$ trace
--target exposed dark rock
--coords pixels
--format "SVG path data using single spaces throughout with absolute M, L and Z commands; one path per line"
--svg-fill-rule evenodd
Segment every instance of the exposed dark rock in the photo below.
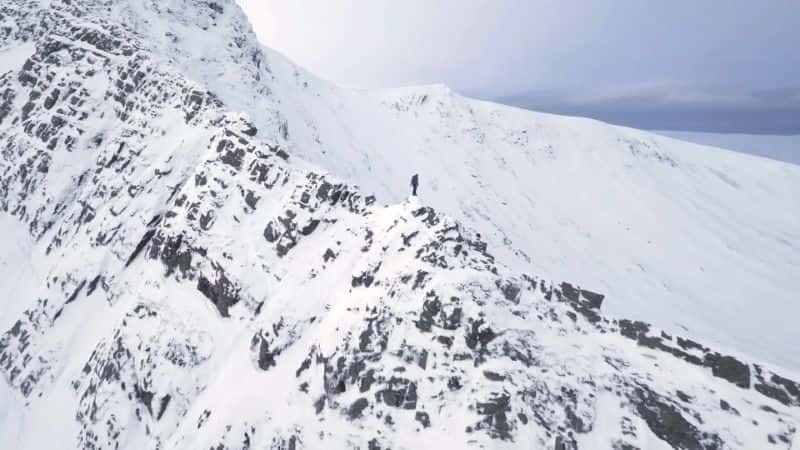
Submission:
M 268 242 L 273 243 L 277 241 L 280 237 L 280 233 L 274 227 L 272 222 L 267 224 L 267 225 L 263 234 L 265 238 Z
M 483 319 L 477 319 L 479 320 L 472 321 L 468 332 L 465 336 L 466 343 L 469 348 L 473 350 L 478 350 L 483 348 L 497 336 L 491 328 L 484 325 Z
M 387 340 L 386 326 L 384 321 L 377 316 L 371 316 L 366 319 L 367 326 L 359 336 L 359 351 L 364 352 L 382 352 L 386 350 Z
M 742 388 L 750 388 L 750 369 L 748 365 L 738 361 L 735 357 L 721 355 L 718 353 L 709 353 L 705 355 L 704 364 L 712 369 L 713 375 L 724 379 Z
M 436 213 L 432 208 L 428 207 L 422 207 L 412 213 L 414 217 L 420 218 L 423 223 L 429 227 L 435 226 L 439 224 L 440 220 Z
M 212 227 L 215 217 L 215 213 L 211 210 L 210 210 L 200 216 L 199 221 L 200 226 L 202 230 L 208 231 Z
M 359 387 L 359 391 L 363 393 L 369 391 L 372 385 L 377 381 L 375 377 L 375 369 L 368 369 L 365 374 L 361 377 Z
M 319 397 L 314 403 L 314 406 L 316 414 L 320 414 L 321 413 L 325 406 L 326 401 L 326 397 L 324 396 Z
M 425 286 L 426 278 L 427 278 L 429 274 L 428 272 L 420 270 L 418 270 L 416 276 L 412 289 L 417 289 Z
M 426 412 L 422 411 L 417 411 L 415 415 L 415 420 L 420 423 L 423 427 L 424 428 L 429 428 L 430 426 L 430 420 L 429 416 Z
M 311 219 L 308 224 L 301 229 L 300 233 L 305 236 L 307 236 L 314 232 L 314 231 L 317 227 L 319 225 L 320 221 L 316 219 Z
M 664 399 L 648 389 L 640 386 L 634 389 L 631 399 L 637 413 L 645 421 L 652 432 L 661 439 L 673 447 L 688 450 L 696 450 L 719 449 L 723 448 L 723 443 L 717 435 L 702 432 L 684 418 L 676 407 L 669 403 Z
M 71 303 L 76 300 L 81 291 L 86 284 L 87 280 L 83 280 L 76 288 L 67 300 L 66 303 L 67 304 Z
M 406 235 L 402 234 L 401 237 L 403 241 L 403 245 L 407 247 L 408 246 L 410 245 L 413 238 L 417 236 L 419 233 L 419 231 L 415 231 L 406 236 Z
M 415 323 L 418 329 L 424 332 L 430 332 L 434 323 L 434 319 L 441 311 L 441 304 L 437 297 L 429 300 L 425 300 L 419 318 Z
M 560 290 L 555 291 L 559 299 L 565 299 L 575 311 L 583 316 L 591 323 L 598 323 L 601 319 L 599 312 L 604 296 L 599 294 L 577 288 L 568 283 L 564 282 L 560 286 Z M 640 322 L 634 322 L 626 321 L 629 326 L 631 323 L 635 327 L 642 325 L 647 325 Z M 549 290 L 545 297 L 549 299 L 550 293 Z
M 584 297 L 591 307 L 599 311 L 602 305 L 604 299 L 604 295 L 595 293 L 584 289 L 582 289 L 580 295 Z
M 267 371 L 272 367 L 276 366 L 276 362 L 275 358 L 280 354 L 279 350 L 270 351 L 270 343 L 265 332 L 262 331 L 255 334 L 252 339 L 252 347 L 258 351 L 257 359 L 258 367 L 262 370 Z
M 630 339 L 638 340 L 640 336 L 645 335 L 649 332 L 649 325 L 643 322 L 636 321 L 632 321 L 625 319 L 619 320 L 620 333 L 624 336 Z
M 229 308 L 239 302 L 239 288 L 228 279 L 223 272 L 218 271 L 214 282 L 201 275 L 198 280 L 197 289 L 211 301 L 223 317 L 229 317 Z
M 390 406 L 403 409 L 412 410 L 416 408 L 417 400 L 417 387 L 415 382 L 402 378 L 392 377 L 389 381 L 387 387 L 376 392 L 376 400 Z
M 505 376 L 494 372 L 488 371 L 483 371 L 483 375 L 488 379 L 491 381 L 503 381 L 505 380 Z
M 94 291 L 95 291 L 97 287 L 99 282 L 104 278 L 100 275 L 98 275 L 89 283 L 86 296 L 91 296 Z
M 501 283 L 499 280 L 495 283 L 502 292 L 505 299 L 509 301 L 518 304 L 521 290 L 519 286 L 511 281 L 506 281 L 505 283 Z
M 800 406 L 800 384 L 775 374 L 765 374 L 765 371 L 758 365 L 754 365 L 756 381 L 754 385 L 755 390 L 768 397 L 774 399 L 787 406 Z
M 689 339 L 683 338 L 679 336 L 677 340 L 678 345 L 685 350 L 696 349 L 706 353 L 709 349 L 701 345 L 696 342 Z
M 437 336 L 437 341 L 446 347 L 449 348 L 452 346 L 453 342 L 453 338 L 448 336 Z
M 649 325 L 643 322 L 624 320 L 619 320 L 620 334 L 626 337 L 637 341 L 638 345 L 656 350 L 663 351 L 692 364 L 697 365 L 704 365 L 704 361 L 700 357 L 686 352 L 678 348 L 665 344 L 664 339 L 660 336 L 654 336 L 649 334 L 650 329 Z
M 155 234 L 155 230 L 148 230 L 137 245 L 133 252 L 128 259 L 125 265 L 127 268 L 132 263 L 141 252 L 148 244 Z
M 507 413 L 511 411 L 510 402 L 510 397 L 506 394 L 502 394 L 476 405 L 476 410 L 479 415 L 485 416 L 484 419 L 475 426 L 476 429 L 486 429 L 489 435 L 493 438 L 504 440 L 512 440 L 511 429 L 508 420 Z
M 763 411 L 773 414 L 778 414 L 778 411 L 771 407 L 767 405 L 761 405 L 759 408 Z
M 579 300 L 580 291 L 572 286 L 570 283 L 562 282 L 560 286 L 561 287 L 561 291 L 566 298 L 570 301 L 574 302 L 578 302 Z
M 369 404 L 368 399 L 361 397 L 351 404 L 347 411 L 348 417 L 352 420 L 361 417 L 364 410 Z
M 440 324 L 441 328 L 448 330 L 454 330 L 458 329 L 461 325 L 462 315 L 463 317 L 462 309 L 459 307 L 453 307 L 450 313 L 448 314 L 444 310 L 442 313 L 442 320 Z M 454 298 L 450 300 L 458 300 Z
M 566 436 L 560 435 L 556 437 L 554 444 L 554 450 L 578 450 L 577 444 L 573 438 Z
M 357 277 L 352 277 L 351 285 L 355 288 L 363 286 L 367 288 L 371 286 L 375 279 L 371 272 L 364 272 Z
M 148 391 L 137 384 L 134 384 L 134 392 L 136 397 L 147 409 L 151 416 L 153 415 L 152 406 L 152 401 L 155 395 L 153 392 Z
M 52 90 L 51 94 L 45 99 L 43 106 L 47 109 L 52 109 L 52 108 L 58 100 L 60 95 L 60 90 L 56 88 Z
M 161 398 L 161 399 L 159 407 L 159 411 L 157 415 L 156 420 L 160 420 L 166 411 L 171 399 L 171 396 L 168 394 Z
M 244 149 L 236 148 L 232 150 L 226 150 L 220 158 L 220 161 L 232 167 L 237 170 L 241 170 L 242 168 L 243 160 L 246 154 Z
M 174 236 L 161 233 L 157 233 L 153 238 L 149 254 L 150 258 L 161 260 L 167 270 L 167 276 L 171 275 L 177 271 L 184 277 L 189 277 L 191 269 L 192 255 L 192 250 L 183 244 L 183 235 Z
M 252 124 L 248 124 L 246 128 L 241 131 L 246 135 L 251 137 L 255 137 L 258 131 L 256 127 L 251 125 Z
M 298 377 L 306 370 L 311 366 L 311 357 L 304 359 L 300 366 L 297 370 L 296 373 L 296 377 Z
M 256 196 L 254 192 L 252 190 L 248 190 L 245 195 L 245 202 L 247 206 L 254 210 L 255 210 L 260 197 Z

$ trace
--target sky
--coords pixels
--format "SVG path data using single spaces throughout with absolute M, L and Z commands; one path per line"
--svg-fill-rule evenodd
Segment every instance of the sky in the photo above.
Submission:
M 321 77 L 346 86 L 366 88 L 443 83 L 464 94 L 532 109 L 587 116 L 641 128 L 750 133 L 800 134 L 800 1 L 796 0 L 435 0 L 238 0 L 248 14 L 260 40 Z

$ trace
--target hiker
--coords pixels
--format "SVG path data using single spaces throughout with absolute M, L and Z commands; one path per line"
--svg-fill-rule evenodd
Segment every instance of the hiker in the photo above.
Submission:
M 417 196 L 417 190 L 419 182 L 418 174 L 414 174 L 411 179 L 412 193 L 413 196 Z

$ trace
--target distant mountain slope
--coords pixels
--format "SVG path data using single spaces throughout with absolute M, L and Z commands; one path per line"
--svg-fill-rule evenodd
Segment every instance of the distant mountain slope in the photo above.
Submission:
M 656 133 L 677 139 L 704 145 L 722 148 L 790 163 L 800 166 L 800 135 L 790 135 L 786 136 L 774 135 L 730 134 L 717 133 L 672 131 L 656 131 Z
M 17 0 L 0 4 L 0 49 L 21 54 L 0 76 L 0 376 L 0 448 L 260 449 L 511 448 L 717 449 L 792 448 L 800 417 L 800 376 L 762 359 L 778 347 L 722 349 L 642 322 L 606 315 L 606 305 L 635 305 L 656 276 L 643 271 L 619 276 L 621 301 L 537 273 L 562 271 L 569 260 L 590 274 L 614 273 L 605 261 L 626 258 L 621 238 L 584 255 L 566 236 L 635 215 L 604 210 L 588 188 L 632 199 L 627 189 L 641 182 L 648 196 L 626 210 L 647 215 L 655 198 L 679 215 L 670 198 L 696 207 L 698 217 L 718 224 L 734 218 L 750 227 L 753 213 L 771 214 L 773 238 L 791 238 L 792 218 L 770 206 L 754 205 L 752 213 L 726 210 L 737 194 L 763 200 L 759 191 L 795 182 L 793 167 L 723 153 L 709 156 L 664 152 L 635 132 L 589 122 L 526 113 L 462 99 L 439 87 L 354 94 L 314 81 L 258 45 L 234 1 L 168 0 L 62 1 Z M 439 179 L 420 170 L 443 209 L 428 207 L 428 197 L 402 200 L 407 168 L 427 161 L 450 174 Z M 779 301 L 790 268 L 760 280 L 764 305 Z M 342 170 L 344 176 L 374 183 L 383 200 L 308 161 L 315 159 Z M 518 248 L 500 237 L 505 226 L 514 240 L 527 223 L 542 227 Z M 556 142 L 587 142 L 598 146 L 579 152 L 569 145 L 523 150 L 547 137 Z M 774 250 L 749 228 L 716 230 Z M 601 175 L 616 168 L 620 181 L 583 179 L 587 158 Z M 658 177 L 708 183 L 665 193 Z M 725 300 L 716 320 L 736 301 L 721 297 L 694 307 L 699 312 Z M 424 154 L 401 147 L 417 138 L 431 141 Z M 708 247 L 706 230 L 685 229 L 697 234 L 698 254 Z M 739 166 L 760 163 L 760 176 L 744 177 Z M 369 137 L 387 142 L 383 151 L 370 152 Z M 696 318 L 708 334 L 721 326 Z M 523 162 L 542 170 L 522 174 Z M 713 157 L 718 172 L 700 163 Z M 793 258 L 790 250 L 768 258 Z M 734 289 L 718 286 L 720 297 Z M 779 205 L 787 194 L 773 193 Z
M 440 85 L 378 91 L 344 91 L 312 78 L 276 55 L 269 59 L 278 79 L 290 81 L 275 91 L 288 124 L 287 144 L 293 153 L 352 180 L 385 201 L 398 201 L 408 195 L 410 175 L 421 173 L 421 196 L 426 202 L 479 229 L 505 259 L 556 279 L 571 279 L 609 294 L 607 312 L 623 317 L 634 317 L 750 353 L 793 369 L 800 369 L 800 354 L 791 348 L 800 340 L 800 327 L 786 317 L 798 317 L 800 307 L 794 286 L 800 275 L 800 167 L 683 142 L 641 131 L 608 125 L 592 120 L 537 113 L 465 98 Z

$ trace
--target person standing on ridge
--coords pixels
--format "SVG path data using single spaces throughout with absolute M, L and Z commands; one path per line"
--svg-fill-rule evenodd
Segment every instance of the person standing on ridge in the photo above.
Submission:
M 413 196 L 417 196 L 417 190 L 419 182 L 419 179 L 418 174 L 414 174 L 411 179 L 412 194 Z

